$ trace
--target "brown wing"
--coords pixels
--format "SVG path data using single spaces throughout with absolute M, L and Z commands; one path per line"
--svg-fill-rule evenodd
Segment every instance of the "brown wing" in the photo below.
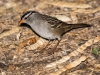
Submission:
M 46 20 L 49 24 L 50 23 L 52 28 L 71 28 L 71 25 L 66 23 L 62 21 L 57 19 L 57 18 L 46 15 L 42 15 L 42 19 Z

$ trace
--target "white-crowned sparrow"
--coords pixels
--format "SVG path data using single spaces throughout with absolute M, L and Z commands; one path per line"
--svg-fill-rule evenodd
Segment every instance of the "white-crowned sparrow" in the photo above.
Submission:
M 88 24 L 79 23 L 81 24 L 68 24 L 64 22 L 60 21 L 62 20 L 57 20 L 59 19 L 46 15 L 38 13 L 40 12 L 32 11 L 28 11 L 24 13 L 21 17 L 20 24 L 25 23 L 29 25 L 33 31 L 34 31 L 40 36 L 46 39 L 53 40 L 58 39 L 56 40 L 61 40 L 62 35 L 71 30 L 74 29 L 88 27 L 92 26 Z M 59 43 L 58 41 L 58 43 L 57 46 Z
M 56 39 L 60 40 L 62 35 L 71 30 L 74 29 L 88 27 L 92 26 L 88 24 L 82 24 L 84 23 L 78 24 L 68 24 L 64 22 L 60 21 L 62 20 L 57 20 L 59 19 L 46 15 L 38 13 L 40 12 L 32 11 L 28 11 L 24 13 L 21 17 L 20 24 L 25 23 L 29 25 L 33 30 L 34 31 L 39 35 L 44 38 L 47 39 L 51 40 Z

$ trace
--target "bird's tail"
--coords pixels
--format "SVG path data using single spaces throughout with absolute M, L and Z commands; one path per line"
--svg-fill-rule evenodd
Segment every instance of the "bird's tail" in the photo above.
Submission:
M 92 25 L 81 23 L 79 24 L 71 24 L 72 26 L 71 25 L 72 29 L 83 28 L 87 27 L 91 27 Z

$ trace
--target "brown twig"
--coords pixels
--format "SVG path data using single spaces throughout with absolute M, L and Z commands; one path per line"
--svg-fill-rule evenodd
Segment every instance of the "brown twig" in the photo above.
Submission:
M 83 21 L 83 23 L 85 23 L 90 21 L 95 20 L 99 18 L 100 18 L 100 16 L 98 17 L 96 17 Z

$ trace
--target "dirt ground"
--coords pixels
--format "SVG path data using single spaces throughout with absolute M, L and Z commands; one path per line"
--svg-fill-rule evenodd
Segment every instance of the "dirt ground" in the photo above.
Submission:
M 85 44 L 88 40 L 93 39 L 97 37 L 100 37 L 100 1 L 98 0 L 0 0 L 0 75 L 100 75 L 100 40 L 99 42 L 100 38 L 99 38 L 98 42 L 94 43 L 92 41 L 92 44 L 85 49 L 84 50 L 83 52 L 75 56 L 73 56 L 68 60 L 67 61 L 60 64 L 59 66 L 57 65 L 53 68 L 46 68 L 47 65 L 51 63 L 59 60 L 68 55 L 72 52 L 78 49 L 81 45 Z M 41 51 L 44 46 L 38 47 L 39 48 L 29 50 L 29 49 L 26 47 L 31 45 L 30 44 L 23 44 L 23 40 L 26 43 L 28 42 L 24 40 L 29 40 L 29 38 L 35 36 L 39 38 L 31 29 L 25 26 L 20 27 L 18 31 L 17 27 L 19 26 L 20 17 L 23 13 L 24 12 L 28 10 L 34 10 L 40 12 L 40 13 L 49 15 L 57 18 L 68 23 L 86 23 L 92 25 L 92 27 L 86 28 L 82 28 L 73 30 L 65 34 L 62 38 L 62 40 L 57 48 L 56 52 L 54 54 L 50 53 L 53 49 L 56 43 L 56 41 L 55 41 L 45 48 L 44 52 L 41 52 Z M 77 65 L 63 71 L 64 70 L 60 70 L 61 68 L 67 65 L 76 60 L 80 59 L 81 56 L 86 56 L 86 59 L 81 61 L 79 61 L 76 63 Z M 14 60 L 14 56 L 16 52 L 17 49 L 18 51 L 18 58 Z M 43 39 L 47 42 L 49 41 L 47 40 Z M 58 73 L 59 69 L 61 72 Z M 57 3 L 58 1 L 58 5 Z

